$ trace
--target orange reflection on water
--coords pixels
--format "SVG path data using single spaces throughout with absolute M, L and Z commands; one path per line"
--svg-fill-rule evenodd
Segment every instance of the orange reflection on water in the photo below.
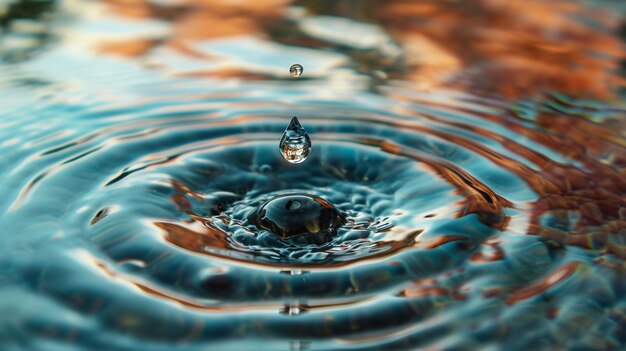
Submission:
M 139 56 L 147 54 L 149 50 L 161 45 L 173 48 L 181 54 L 189 56 L 204 56 L 190 49 L 188 44 L 196 41 L 246 35 L 263 35 L 265 26 L 269 23 L 283 17 L 288 0 L 246 1 L 222 1 L 214 0 L 178 1 L 174 4 L 165 4 L 143 0 L 102 0 L 109 10 L 116 15 L 128 19 L 142 20 L 155 19 L 169 23 L 171 32 L 164 40 L 152 40 L 144 38 L 132 39 L 114 42 L 107 41 L 102 43 L 99 48 L 102 52 L 125 56 Z
M 607 9 L 593 8 L 569 1 L 521 0 L 480 0 L 462 1 L 416 0 L 364 1 L 355 6 L 352 12 L 337 4 L 282 0 L 252 1 L 187 0 L 168 4 L 143 0 L 102 0 L 111 12 L 120 17 L 137 20 L 154 19 L 169 23 L 171 32 L 163 41 L 144 38 L 101 43 L 100 50 L 107 53 L 126 56 L 140 56 L 161 45 L 173 48 L 182 55 L 193 56 L 203 55 L 193 50 L 190 44 L 199 41 L 237 36 L 253 36 L 275 41 L 285 41 L 295 45 L 316 47 L 329 45 L 323 39 L 307 36 L 288 24 L 288 7 L 302 3 L 308 6 L 307 16 L 334 14 L 370 20 L 378 24 L 398 41 L 404 51 L 401 78 L 418 84 L 414 87 L 426 89 L 448 87 L 464 90 L 498 92 L 510 97 L 521 97 L 547 91 L 557 91 L 575 96 L 611 98 L 616 88 L 624 86 L 624 80 L 617 72 L 621 61 L 626 57 L 622 43 L 614 34 L 624 20 Z
M 449 79 L 452 85 L 463 88 L 496 91 L 511 97 L 517 97 L 550 90 L 580 96 L 610 97 L 615 89 L 624 85 L 623 79 L 616 74 L 620 60 L 625 58 L 622 42 L 610 33 L 623 21 L 606 9 L 591 8 L 569 1 L 519 0 L 477 0 L 460 2 L 427 0 L 419 1 L 394 0 L 384 2 L 375 13 L 388 29 L 407 47 L 411 48 L 412 43 L 416 43 L 407 57 L 409 79 L 419 81 L 436 69 L 439 73 L 438 81 L 432 85 L 444 85 L 443 79 Z M 583 20 L 592 21 L 597 28 L 583 24 Z M 439 57 L 437 61 L 429 61 L 427 57 Z
M 449 297 L 454 300 L 465 300 L 469 297 L 459 291 L 459 287 L 451 288 L 443 287 L 439 286 L 436 279 L 423 279 L 414 281 L 405 289 L 400 292 L 399 295 L 410 298 L 444 297 Z
M 498 261 L 504 259 L 505 255 L 504 250 L 500 247 L 499 238 L 495 237 L 490 239 L 485 242 L 481 251 L 479 251 L 470 258 L 471 261 L 476 262 L 487 262 Z
M 257 265 L 264 265 L 270 267 L 284 267 L 290 269 L 297 267 L 294 263 L 277 260 L 274 262 L 255 259 L 263 255 L 258 251 L 252 250 L 244 250 L 229 238 L 229 234 L 218 227 L 214 221 L 222 221 L 226 224 L 230 219 L 227 215 L 222 215 L 211 218 L 205 218 L 193 212 L 191 204 L 186 196 L 201 199 L 201 195 L 179 181 L 172 181 L 170 184 L 178 193 L 171 196 L 172 203 L 181 211 L 186 212 L 190 219 L 183 221 L 153 221 L 152 223 L 162 234 L 164 240 L 176 246 L 192 252 L 215 257 L 225 260 L 246 263 L 252 261 Z M 416 239 L 423 232 L 422 228 L 401 235 L 397 240 L 383 240 L 371 243 L 379 250 L 368 257 L 372 259 L 387 257 L 417 243 Z M 322 269 L 346 266 L 352 264 L 351 260 L 325 262 Z M 314 270 L 316 263 L 301 262 L 301 265 Z M 349 246 L 340 246 L 340 250 L 349 250 Z M 428 248 L 434 248 L 446 242 L 441 242 Z
M 578 262 L 570 262 L 544 277 L 540 281 L 536 282 L 517 291 L 507 298 L 506 303 L 513 304 L 520 301 L 525 300 L 538 295 L 557 285 L 576 272 L 582 264 Z

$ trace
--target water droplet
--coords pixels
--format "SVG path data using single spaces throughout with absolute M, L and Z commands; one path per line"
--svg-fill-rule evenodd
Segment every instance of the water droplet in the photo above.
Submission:
M 289 71 L 291 76 L 293 77 L 297 77 L 301 76 L 303 72 L 303 68 L 302 65 L 298 64 L 294 64 L 290 67 Z
M 288 238 L 304 234 L 308 234 L 317 238 L 315 241 L 324 241 L 331 238 L 335 233 L 335 229 L 339 227 L 345 223 L 345 217 L 330 203 L 316 196 L 292 194 L 275 197 L 261 205 L 250 221 L 254 223 L 259 227 L 267 230 L 283 238 Z
M 296 117 L 294 116 L 285 131 L 281 139 L 279 146 L 282 155 L 288 162 L 296 164 L 304 161 L 308 156 L 312 146 L 312 144 L 309 136 Z

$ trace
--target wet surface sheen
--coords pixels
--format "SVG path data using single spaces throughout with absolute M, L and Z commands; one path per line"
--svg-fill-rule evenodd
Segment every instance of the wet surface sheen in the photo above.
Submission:
M 93 2 L 11 1 L 0 10 L 0 241 L 0 350 L 490 350 L 620 350 L 626 342 L 626 153 L 622 63 L 623 5 L 606 2 L 587 8 L 575 2 L 507 1 L 440 2 L 436 1 L 289 2 L 273 0 L 265 4 L 173 1 Z M 299 118 L 314 145 L 300 165 L 287 162 L 277 146 L 293 115 Z M 292 79 L 289 68 L 295 61 L 302 65 L 301 76 Z

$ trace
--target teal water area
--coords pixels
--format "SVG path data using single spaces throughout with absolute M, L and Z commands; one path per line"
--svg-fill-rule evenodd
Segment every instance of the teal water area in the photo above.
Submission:
M 620 350 L 626 342 L 626 177 L 625 106 L 618 83 L 606 83 L 607 91 L 577 82 L 597 69 L 619 82 L 623 51 L 580 53 L 580 71 L 562 72 L 549 67 L 552 55 L 567 55 L 586 43 L 588 33 L 601 33 L 603 48 L 619 47 L 623 8 L 606 3 L 580 9 L 590 18 L 572 16 L 572 8 L 535 0 L 518 24 L 504 21 L 518 2 L 469 1 L 465 5 L 425 1 L 351 2 L 268 1 L 266 5 L 212 1 L 85 1 L 11 1 L 0 5 L 0 296 L 0 350 L 20 350 Z M 292 238 L 257 222 L 259 207 L 286 194 L 321 200 L 308 207 L 336 217 L 325 222 L 311 215 Z M 314 145 L 304 163 L 291 164 L 282 157 L 278 143 L 292 116 L 297 116 Z M 539 26 L 532 46 L 500 57 L 498 45 L 516 25 Z M 467 17 L 478 16 L 463 35 L 480 35 L 484 41 L 467 42 L 461 51 L 441 32 Z M 296 62 L 304 67 L 301 77 L 292 78 L 288 69 Z M 493 75 L 494 66 L 516 74 Z M 487 22 L 488 31 L 474 27 Z M 331 213 L 318 209 L 331 204 Z

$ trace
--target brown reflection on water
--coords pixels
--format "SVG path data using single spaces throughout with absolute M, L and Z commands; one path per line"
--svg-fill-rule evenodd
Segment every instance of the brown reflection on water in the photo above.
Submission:
M 460 291 L 459 287 L 450 288 L 446 287 L 442 287 L 438 285 L 438 281 L 435 279 L 423 279 L 414 281 L 405 289 L 398 294 L 401 296 L 411 298 L 448 297 L 454 300 L 464 300 L 469 299 L 467 295 Z
M 179 54 L 197 59 L 210 60 L 214 58 L 206 53 L 196 51 L 189 45 L 195 42 L 206 40 L 248 35 L 267 37 L 264 28 L 269 24 L 284 17 L 289 0 L 245 1 L 233 1 L 203 0 L 191 1 L 187 0 L 165 3 L 141 0 L 126 1 L 118 0 L 102 0 L 109 10 L 116 15 L 124 18 L 138 21 L 143 20 L 155 19 L 168 23 L 171 32 L 163 39 L 139 38 L 101 42 L 97 47 L 100 52 L 119 56 L 132 57 L 138 57 L 148 55 L 150 51 L 158 47 L 167 47 L 174 50 Z M 233 77 L 245 79 L 259 79 L 267 76 L 250 73 L 249 70 L 241 70 L 236 67 L 213 68 L 208 72 L 193 72 L 194 76 L 202 76 L 222 78 Z
M 459 241 L 461 242 L 470 240 L 466 236 L 448 235 L 443 235 L 435 238 L 424 240 L 416 240 L 415 246 L 426 249 L 432 249 L 451 242 Z
M 164 239 L 171 244 L 189 251 L 220 258 L 224 260 L 235 261 L 246 264 L 252 262 L 256 265 L 264 265 L 270 267 L 281 267 L 293 269 L 299 266 L 305 266 L 309 269 L 314 269 L 316 265 L 324 269 L 346 266 L 355 263 L 351 261 L 330 261 L 323 264 L 317 263 L 276 261 L 272 262 L 263 259 L 263 254 L 256 251 L 247 252 L 237 247 L 232 241 L 228 240 L 228 234 L 218 228 L 209 220 L 194 215 L 194 222 L 177 223 L 157 222 L 152 223 L 164 233 Z M 409 234 L 405 240 L 373 242 L 374 247 L 378 248 L 379 252 L 370 255 L 367 259 L 375 259 L 390 256 L 412 245 L 414 240 L 422 231 L 418 230 Z M 436 245 L 432 245 L 428 248 L 433 248 L 445 243 L 442 242 Z M 348 249 L 348 247 L 339 247 L 339 249 Z
M 496 237 L 488 240 L 483 245 L 481 250 L 472 256 L 470 260 L 474 262 L 487 262 L 498 261 L 504 259 L 505 255 L 504 250 L 500 247 L 499 242 L 500 238 Z
M 422 1 L 388 0 L 374 12 L 386 28 L 397 37 L 407 50 L 408 79 L 421 83 L 425 79 L 429 85 L 441 86 L 445 79 L 454 86 L 475 90 L 496 91 L 510 97 L 518 97 L 549 90 L 580 96 L 608 97 L 612 95 L 615 88 L 623 86 L 625 80 L 616 74 L 620 61 L 625 57 L 622 43 L 612 33 L 624 20 L 607 9 L 589 8 L 581 4 L 568 1 L 514 0 L 507 1 L 479 0 L 458 2 L 430 0 Z M 583 20 L 592 21 L 595 27 L 583 24 Z
M 213 305 L 202 304 L 191 298 L 187 298 L 176 294 L 158 290 L 156 286 L 151 286 L 147 284 L 130 280 L 130 282 L 146 293 L 160 298 L 178 303 L 188 308 L 206 312 L 218 312 L 222 313 L 229 312 L 245 312 L 267 310 L 283 310 L 287 307 L 282 304 L 273 302 L 252 302 L 247 301 L 243 303 L 234 303 L 230 304 L 221 302 Z M 355 301 L 345 301 L 330 303 L 308 304 L 307 305 L 301 304 L 297 307 L 305 311 L 344 307 L 352 305 L 361 302 L 362 300 Z M 285 292 L 290 291 L 285 286 Z
M 576 272 L 582 264 L 578 262 L 570 262 L 544 277 L 539 281 L 515 291 L 512 295 L 507 298 L 506 303 L 511 304 L 534 297 L 557 285 Z
M 463 211 L 457 215 L 461 216 L 474 213 L 479 214 L 489 214 L 493 215 L 487 224 L 499 229 L 505 229 L 509 219 L 504 216 L 503 208 L 511 206 L 511 202 L 497 194 L 483 183 L 458 166 L 441 160 L 434 160 L 427 156 L 388 141 L 382 141 L 375 139 L 364 139 L 360 141 L 364 144 L 374 145 L 379 147 L 386 152 L 411 158 L 424 163 L 458 189 L 458 193 L 464 197 L 465 205 Z
M 216 248 L 228 249 L 226 235 L 227 234 L 217 228 L 210 222 L 205 222 L 205 225 L 200 229 L 187 227 L 183 225 L 179 224 L 160 222 L 153 223 L 159 228 L 165 231 L 166 235 L 165 239 L 177 246 L 189 249 L 190 251 L 205 252 L 207 247 Z
M 193 213 L 189 201 L 181 194 L 172 195 L 172 202 L 181 210 L 190 215 L 191 221 L 174 223 L 168 222 L 155 222 L 153 224 L 165 232 L 165 239 L 176 246 L 185 248 L 191 251 L 200 252 L 205 252 L 206 248 L 225 249 L 229 249 L 227 234 L 213 224 L 211 220 L 200 217 Z M 178 182 L 173 182 L 173 187 L 186 194 L 197 198 L 201 196 L 194 192 L 186 186 Z
M 157 40 L 146 38 L 139 38 L 135 39 L 109 41 L 104 41 L 99 44 L 98 50 L 104 53 L 113 54 L 120 56 L 132 58 L 143 55 L 159 43 Z
M 197 41 L 245 35 L 286 42 L 292 45 L 315 47 L 328 46 L 324 41 L 301 33 L 286 19 L 289 5 L 304 5 L 310 15 L 339 15 L 379 24 L 400 44 L 404 52 L 399 71 L 389 72 L 391 77 L 415 82 L 414 87 L 425 89 L 448 87 L 472 91 L 498 92 L 509 97 L 522 97 L 548 91 L 557 91 L 571 95 L 609 99 L 616 89 L 624 86 L 625 81 L 618 73 L 621 61 L 626 58 L 624 47 L 615 33 L 626 23 L 623 17 L 608 9 L 591 7 L 569 1 L 519 0 L 500 1 L 492 0 L 450 1 L 428 0 L 403 0 L 347 2 L 270 0 L 261 2 L 251 1 L 184 0 L 168 4 L 144 0 L 125 1 L 117 0 L 102 0 L 115 15 L 134 20 L 155 19 L 170 23 L 171 32 L 165 39 L 157 40 L 143 38 L 101 43 L 101 52 L 126 56 L 142 56 L 157 46 L 166 45 L 182 55 L 211 59 L 204 54 L 196 51 L 189 45 Z M 231 67 L 222 77 L 239 76 Z
M 211 218 L 202 217 L 194 212 L 187 196 L 201 200 L 203 196 L 179 181 L 173 181 L 169 184 L 179 193 L 171 196 L 172 203 L 181 211 L 185 212 L 189 218 L 184 221 L 153 221 L 152 224 L 162 232 L 164 240 L 176 246 L 192 252 L 215 257 L 226 260 L 248 264 L 252 262 L 256 265 L 264 265 L 270 267 L 282 267 L 292 269 L 298 266 L 294 263 L 276 260 L 275 262 L 263 260 L 264 255 L 256 250 L 243 247 L 229 239 L 229 234 L 215 225 L 214 220 L 220 220 L 227 224 L 230 219 L 228 216 L 222 215 Z M 416 239 L 424 230 L 418 229 L 403 235 L 401 239 L 377 241 L 370 244 L 378 251 L 368 256 L 368 259 L 384 258 L 414 245 L 420 246 Z M 335 261 L 331 260 L 323 264 L 321 268 L 325 269 L 345 266 L 355 263 L 351 260 Z M 314 263 L 298 262 L 297 264 L 312 269 L 321 263 Z M 350 250 L 348 246 L 338 246 L 338 250 Z M 434 248 L 446 242 L 442 242 L 431 245 L 427 248 Z
M 492 152 L 479 143 L 464 138 L 454 137 L 434 131 L 427 131 L 475 152 L 522 178 L 539 196 L 531 208 L 529 233 L 561 245 L 573 245 L 603 253 L 611 253 L 626 259 L 626 248 L 622 234 L 626 226 L 626 177 L 622 171 L 626 166 L 626 148 L 622 134 L 626 127 L 626 122 L 621 111 L 615 112 L 615 117 L 596 123 L 583 116 L 539 110 L 535 125 L 530 125 L 512 111 L 503 115 L 481 113 L 456 108 L 460 112 L 469 113 L 504 126 L 516 134 L 553 151 L 567 159 L 578 162 L 582 167 L 560 163 L 541 153 L 489 130 L 464 123 L 442 119 L 434 115 L 421 115 L 420 117 L 468 130 L 498 142 L 505 148 L 538 166 L 539 172 L 525 164 Z M 543 216 L 552 216 L 557 222 L 566 224 L 569 229 L 559 230 L 540 225 Z M 569 107 L 566 101 L 557 101 L 560 106 Z M 557 103 L 551 99 L 546 99 L 545 104 Z M 432 107 L 445 107 L 429 103 Z
M 282 302 L 273 302 L 259 301 L 253 302 L 247 301 L 239 303 L 226 303 L 222 301 L 211 301 L 203 303 L 193 298 L 177 292 L 162 288 L 157 284 L 117 270 L 107 262 L 103 261 L 96 257 L 86 252 L 79 251 L 75 254 L 82 262 L 96 269 L 108 277 L 131 285 L 146 293 L 161 299 L 179 304 L 185 307 L 205 312 L 215 312 L 219 313 L 232 312 L 244 312 L 268 310 L 280 310 L 286 308 Z M 307 304 L 298 304 L 300 308 L 307 311 L 312 310 L 318 310 L 342 307 L 348 306 L 364 302 L 369 298 L 362 298 L 356 299 L 347 299 L 343 300 L 311 302 Z M 291 291 L 289 285 L 284 285 L 276 288 L 283 289 L 287 294 Z M 101 307 L 100 302 L 93 306 L 93 312 L 97 311 Z M 227 271 L 216 271 L 215 274 L 228 274 Z M 79 300 L 78 303 L 84 303 Z
M 538 235 L 561 244 L 574 245 L 602 252 L 610 252 L 626 259 L 624 246 L 621 234 L 626 227 L 626 216 L 622 215 L 626 207 L 626 178 L 622 170 L 626 165 L 626 151 L 618 130 L 592 122 L 584 118 L 574 118 L 570 115 L 547 112 L 538 115 L 538 123 L 543 129 L 530 129 L 514 123 L 510 128 L 541 145 L 545 146 L 583 165 L 583 168 L 561 164 L 548 160 L 536 163 L 541 167 L 541 175 L 545 182 L 549 182 L 550 187 L 537 187 L 530 183 L 540 196 L 533 206 L 529 233 Z M 559 230 L 539 225 L 541 217 L 548 214 L 561 223 L 567 223 L 570 230 Z M 521 152 L 514 150 L 526 156 L 529 152 Z M 622 119 L 622 130 L 626 125 Z M 602 159 L 611 160 L 605 163 Z
M 173 28 L 172 40 L 200 40 L 250 34 L 261 33 L 264 25 L 269 22 L 283 17 L 285 13 L 285 6 L 289 4 L 289 0 L 266 0 L 261 2 L 250 0 L 229 1 L 213 0 L 185 0 L 167 3 L 142 0 L 127 1 L 123 0 L 102 0 L 115 15 L 128 18 L 143 19 L 157 19 L 170 22 Z

